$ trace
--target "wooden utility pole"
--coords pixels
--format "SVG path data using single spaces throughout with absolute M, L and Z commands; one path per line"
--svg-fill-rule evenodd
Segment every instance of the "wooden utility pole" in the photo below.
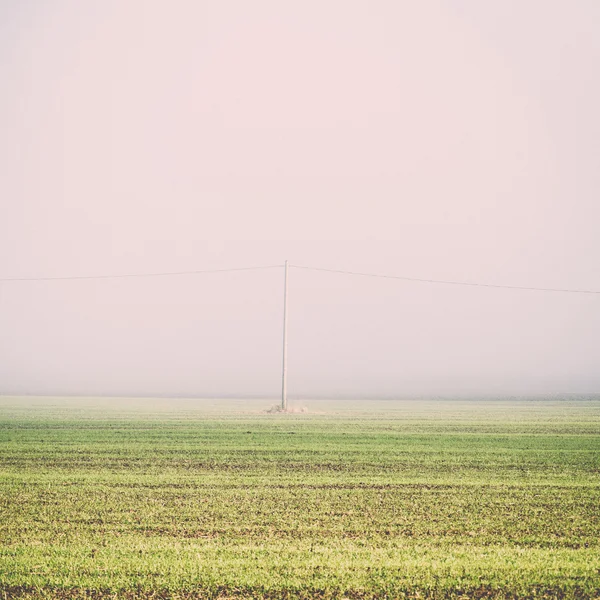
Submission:
M 282 375 L 282 390 L 281 407 L 282 411 L 287 411 L 287 332 L 288 320 L 287 307 L 288 285 L 288 260 L 285 261 L 284 276 L 284 291 L 283 314 L 283 352 Z

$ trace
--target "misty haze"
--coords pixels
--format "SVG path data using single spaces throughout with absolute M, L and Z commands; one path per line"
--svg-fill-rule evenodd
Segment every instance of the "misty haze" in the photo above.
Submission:
M 389 599 L 599 599 L 600 593 L 600 6 L 599 0 L 0 0 L 0 598 L 27 600 Z
M 1 141 L 0 275 L 2 279 L 135 274 L 290 264 L 409 277 L 531 287 L 599 290 L 598 194 L 600 171 L 600 87 L 597 76 L 599 8 L 597 2 L 473 2 L 457 0 L 420 2 L 178 2 L 4 3 L 0 9 Z M 599 295 L 461 287 L 290 269 L 289 290 L 289 397 L 347 395 L 588 393 L 600 390 Z M 284 269 L 276 269 L 151 278 L 0 282 L 0 391 L 6 394 L 279 395 L 280 383 Z

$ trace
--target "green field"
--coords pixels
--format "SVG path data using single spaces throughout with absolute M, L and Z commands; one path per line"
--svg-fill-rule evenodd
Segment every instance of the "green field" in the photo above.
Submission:
M 244 597 L 399 598 L 403 597 L 600 598 L 600 399 L 456 401 L 309 401 L 307 413 L 268 414 L 268 401 L 129 400 L 0 398 L 0 598 L 167 598 Z

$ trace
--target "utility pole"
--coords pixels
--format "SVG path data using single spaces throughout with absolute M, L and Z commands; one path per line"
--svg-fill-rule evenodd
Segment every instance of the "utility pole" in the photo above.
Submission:
M 287 411 L 287 328 L 288 322 L 287 307 L 288 285 L 288 262 L 286 259 L 284 267 L 284 292 L 283 315 L 283 353 L 282 376 L 282 388 L 281 407 L 282 411 Z

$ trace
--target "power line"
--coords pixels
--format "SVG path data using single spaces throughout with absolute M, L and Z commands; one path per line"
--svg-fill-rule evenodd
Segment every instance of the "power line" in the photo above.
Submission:
M 518 286 L 481 283 L 447 280 L 429 279 L 410 277 L 350 271 L 297 265 L 290 264 L 289 267 L 299 269 L 332 273 L 356 276 L 378 278 L 393 279 L 414 282 L 449 285 L 460 286 L 479 287 L 503 289 L 521 290 L 547 292 L 577 293 L 580 294 L 600 294 L 600 291 L 596 290 L 571 289 L 563 288 L 550 288 Z
M 242 271 L 260 270 L 278 268 L 282 268 L 283 265 L 269 265 L 267 266 L 260 266 L 218 269 L 200 270 L 169 272 L 138 273 L 99 275 L 81 276 L 42 277 L 8 278 L 0 278 L 0 282 L 24 282 L 47 281 L 89 280 L 113 279 L 136 278 L 145 278 L 171 276 L 181 276 Z
M 600 295 L 600 290 L 592 290 L 565 288 L 551 288 L 495 284 L 449 280 L 443 280 L 354 271 L 288 264 L 289 268 L 363 277 L 391 279 L 412 282 L 461 286 L 531 291 L 587 294 Z M 167 272 L 138 273 L 95 275 L 47 277 L 28 277 L 0 278 L 0 282 L 34 282 L 57 281 L 92 280 L 164 277 L 179 276 L 187 276 L 204 274 L 234 272 L 284 268 L 284 265 L 266 265 L 245 267 Z

